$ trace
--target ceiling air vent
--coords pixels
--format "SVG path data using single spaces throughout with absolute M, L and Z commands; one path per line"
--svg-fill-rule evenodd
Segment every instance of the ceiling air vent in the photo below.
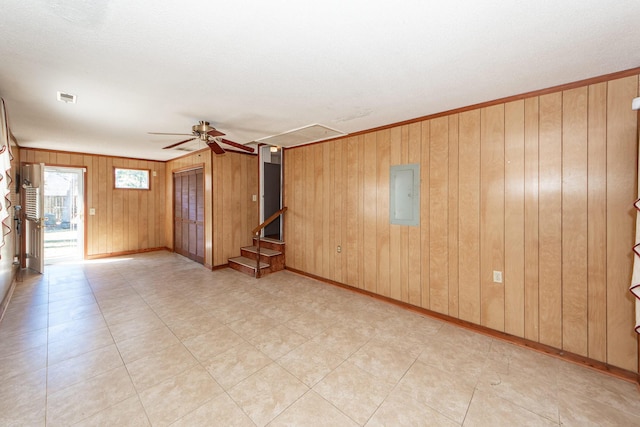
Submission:
M 285 147 L 289 147 L 306 144 L 345 135 L 345 133 L 320 124 L 313 124 L 307 126 L 257 140 L 257 142 L 275 146 Z
M 62 102 L 75 104 L 77 99 L 76 95 L 71 94 L 59 91 L 57 93 L 57 99 Z

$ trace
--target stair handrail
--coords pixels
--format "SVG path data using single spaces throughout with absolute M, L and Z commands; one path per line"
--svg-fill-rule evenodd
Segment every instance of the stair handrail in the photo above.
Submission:
M 282 215 L 289 209 L 285 206 L 273 214 L 262 223 L 252 230 L 252 232 L 256 237 L 257 254 L 256 258 L 257 258 L 256 262 L 255 279 L 260 278 L 260 234 L 262 230 L 277 218 Z

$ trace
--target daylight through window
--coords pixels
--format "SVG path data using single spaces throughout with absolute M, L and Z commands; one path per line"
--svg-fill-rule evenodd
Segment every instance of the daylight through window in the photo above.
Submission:
M 150 188 L 149 183 L 149 170 L 129 169 L 115 168 L 115 188 L 124 189 L 142 189 L 147 190 Z

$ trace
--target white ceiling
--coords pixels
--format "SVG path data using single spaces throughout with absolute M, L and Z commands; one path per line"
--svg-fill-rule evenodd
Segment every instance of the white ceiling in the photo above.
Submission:
M 244 143 L 316 123 L 349 133 L 473 104 L 640 66 L 640 0 L 425 1 L 337 0 L 208 1 L 200 0 L 2 0 L 0 10 L 0 95 L 6 100 L 11 129 L 21 146 L 162 160 L 179 156 L 185 153 L 161 148 L 187 137 L 147 135 L 147 131 L 188 133 L 198 120 L 208 120 L 230 140 Z M 77 104 L 65 104 L 56 100 L 57 90 L 77 95 Z

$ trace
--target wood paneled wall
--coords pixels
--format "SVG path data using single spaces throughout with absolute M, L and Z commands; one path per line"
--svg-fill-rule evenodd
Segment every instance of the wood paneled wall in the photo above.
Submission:
M 43 163 L 54 166 L 86 167 L 87 173 L 85 182 L 86 256 L 90 258 L 116 254 L 138 252 L 165 247 L 165 166 L 165 162 L 139 160 L 106 156 L 92 155 L 25 148 L 21 148 L 21 162 L 26 163 Z M 134 190 L 114 189 L 114 167 L 145 169 L 151 170 L 151 190 Z M 95 208 L 96 215 L 88 215 L 89 208 Z
M 285 234 L 289 267 L 484 326 L 636 372 L 639 352 L 634 326 L 634 301 L 628 289 L 631 276 L 637 172 L 637 113 L 630 109 L 631 99 L 638 96 L 639 76 L 631 76 L 488 106 L 318 144 L 285 150 Z M 389 165 L 419 162 L 421 169 L 421 215 L 419 227 L 389 225 Z M 493 271 L 503 271 L 503 283 L 493 283 Z
M 258 195 L 259 188 L 258 173 L 258 160 L 257 156 L 228 152 L 221 156 L 214 155 L 207 149 L 167 162 L 166 195 L 165 207 L 167 214 L 165 224 L 166 246 L 173 249 L 173 203 L 172 194 L 173 188 L 172 175 L 174 171 L 201 165 L 204 167 L 205 183 L 205 265 L 210 267 L 227 264 L 228 258 L 240 255 L 240 247 L 249 245 L 251 241 L 251 230 L 259 224 L 259 216 L 258 203 L 252 201 L 252 195 Z

